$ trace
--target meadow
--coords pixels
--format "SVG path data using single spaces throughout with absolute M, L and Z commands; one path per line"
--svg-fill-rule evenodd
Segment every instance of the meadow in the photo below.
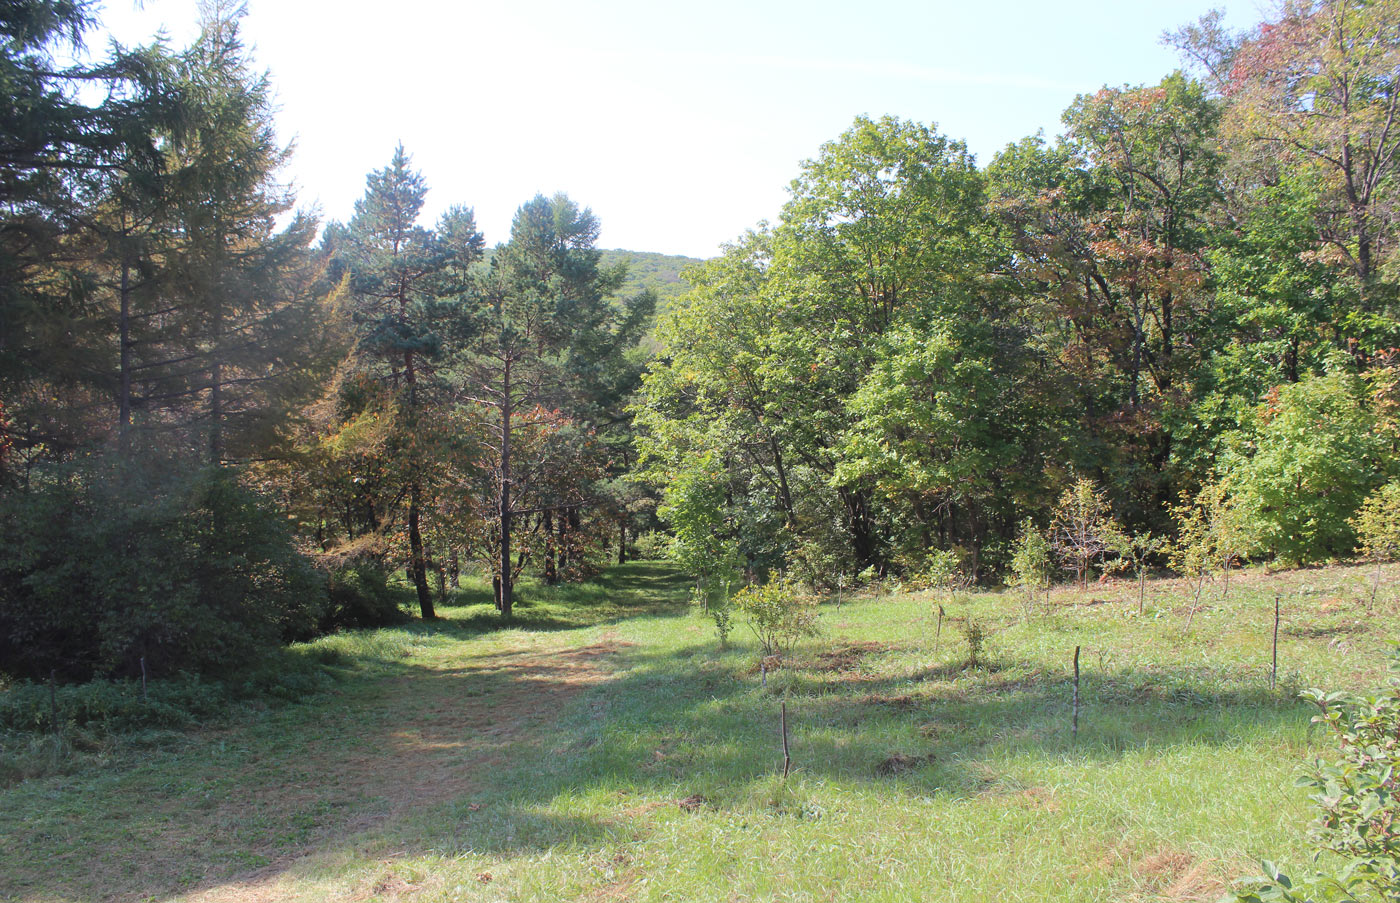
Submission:
M 1368 608 L 1370 568 L 1343 566 L 1270 573 L 1254 568 L 1207 587 L 1192 619 L 1193 582 L 1151 580 L 1141 615 L 1132 581 L 1059 588 L 1032 608 L 1014 591 L 946 595 L 886 588 L 822 602 L 819 637 L 806 640 L 782 667 L 761 670 L 754 640 L 740 622 L 722 651 L 709 619 L 687 603 L 688 581 L 668 565 L 642 561 L 613 568 L 594 583 L 551 589 L 526 586 L 513 624 L 502 627 L 481 586 L 455 594 L 439 622 L 335 635 L 292 649 L 292 660 L 326 678 L 299 698 L 272 705 L 251 703 L 191 727 L 72 734 L 49 772 L 12 773 L 0 793 L 0 900 L 38 903 L 119 900 L 875 900 L 1215 901 L 1264 857 L 1292 866 L 1306 862 L 1311 803 L 1294 781 L 1328 744 L 1296 692 L 1308 686 L 1358 690 L 1381 685 L 1398 614 L 1388 567 L 1377 604 Z M 10 731 L 1 745 L 13 757 L 53 739 Z M 1072 734 L 1073 654 L 1080 647 L 1079 733 Z M 1281 605 L 1276 686 L 1270 687 L 1275 597 Z M 969 665 L 968 623 L 986 635 L 976 668 Z M 784 780 L 780 709 L 785 703 L 792 771 Z

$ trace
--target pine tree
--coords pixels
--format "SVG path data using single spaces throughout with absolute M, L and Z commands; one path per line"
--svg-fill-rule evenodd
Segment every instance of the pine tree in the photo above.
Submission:
M 428 581 L 422 522 L 425 504 L 426 457 L 421 443 L 426 408 L 431 404 L 434 364 L 443 349 L 438 327 L 444 312 L 439 296 L 459 288 L 472 261 L 481 254 L 482 240 L 468 211 L 455 211 L 446 219 L 442 236 L 418 224 L 427 188 L 421 175 L 412 169 L 410 157 L 400 144 L 388 166 L 369 175 L 365 196 L 356 204 L 354 217 L 343 234 L 341 256 L 349 269 L 349 283 L 359 335 L 358 356 L 397 399 L 406 483 L 409 570 L 424 619 L 436 617 Z
M 551 198 L 537 196 L 517 210 L 509 243 L 498 249 L 475 303 L 463 307 L 458 327 L 464 337 L 454 371 L 468 396 L 492 413 L 495 451 L 494 486 L 495 551 L 499 608 L 505 618 L 512 614 L 514 580 L 521 563 L 511 561 L 516 516 L 556 509 L 562 532 L 580 527 L 580 506 L 590 498 L 591 489 L 576 479 L 550 482 L 541 478 L 541 463 L 559 450 L 542 432 L 559 432 L 564 425 L 587 431 L 597 422 L 589 419 L 599 404 L 617 406 L 615 387 L 627 381 L 614 368 L 621 349 L 634 341 L 652 301 L 646 294 L 618 306 L 611 301 L 625 274 L 600 266 L 601 253 L 595 247 L 599 225 L 591 211 L 558 194 Z

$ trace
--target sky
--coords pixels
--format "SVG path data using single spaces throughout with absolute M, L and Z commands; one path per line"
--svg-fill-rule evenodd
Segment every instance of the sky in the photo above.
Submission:
M 1254 0 L 1082 0 L 922 0 L 796 0 L 715 0 L 685 4 L 654 0 L 496 0 L 248 0 L 242 32 L 275 85 L 280 136 L 296 148 L 285 177 L 296 187 L 301 202 L 331 220 L 348 220 L 370 171 L 384 167 L 401 141 L 429 185 L 425 225 L 453 204 L 471 206 L 490 244 L 506 241 L 514 211 L 537 193 L 564 192 L 597 215 L 603 228 L 598 246 L 708 257 L 761 220 L 775 220 L 801 165 L 863 114 L 935 123 L 942 133 L 965 141 L 983 166 L 1006 144 L 1038 131 L 1057 135 L 1061 113 L 1077 95 L 1108 85 L 1152 83 L 1181 64 L 1160 35 L 1197 19 L 1213 5 L 1225 8 L 1228 25 L 1246 28 L 1264 15 Z M 196 34 L 196 0 L 107 0 L 99 16 L 111 36 L 129 45 L 147 42 L 161 28 L 178 47 Z

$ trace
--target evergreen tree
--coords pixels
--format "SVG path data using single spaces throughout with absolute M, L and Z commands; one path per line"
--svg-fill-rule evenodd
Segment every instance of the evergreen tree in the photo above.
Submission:
M 592 213 L 562 195 L 534 198 L 516 211 L 510 241 L 496 250 L 476 301 L 463 306 L 458 329 L 465 338 L 453 369 L 466 394 L 491 413 L 495 452 L 493 482 L 497 600 L 504 617 L 512 614 L 514 579 L 523 563 L 511 561 L 516 517 L 555 508 L 565 525 L 578 525 L 580 506 L 589 498 L 590 488 L 572 479 L 545 493 L 542 464 L 552 454 L 549 433 L 566 426 L 587 431 L 591 412 L 616 404 L 605 400 L 626 382 L 616 371 L 616 357 L 635 339 L 654 300 L 645 293 L 620 306 L 610 301 L 625 273 L 602 268 L 597 248 L 598 222 Z
M 424 481 L 429 463 L 419 442 L 426 407 L 430 402 L 433 364 L 441 352 L 439 282 L 450 259 L 449 249 L 433 231 L 418 224 L 427 188 L 420 174 L 411 169 L 409 156 L 400 144 L 388 166 L 369 175 L 364 197 L 356 203 L 355 214 L 343 234 L 339 255 L 349 271 L 349 286 L 359 334 L 358 353 L 373 376 L 389 388 L 397 406 L 398 428 L 407 503 L 406 523 L 409 552 L 408 568 L 424 619 L 436 617 L 428 582 L 422 523 L 425 502 Z M 460 262 L 465 263 L 480 253 L 481 242 L 469 220 L 457 223 Z

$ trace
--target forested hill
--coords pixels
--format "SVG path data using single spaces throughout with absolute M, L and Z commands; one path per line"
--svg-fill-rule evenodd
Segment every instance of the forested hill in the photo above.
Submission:
M 658 315 L 671 307 L 674 301 L 686 291 L 688 285 L 681 277 L 681 271 L 686 267 L 703 262 L 697 258 L 657 253 L 612 249 L 602 251 L 602 263 L 608 267 L 624 261 L 628 266 L 628 278 L 621 293 L 625 296 L 649 288 L 655 291 L 658 300 L 657 309 Z

